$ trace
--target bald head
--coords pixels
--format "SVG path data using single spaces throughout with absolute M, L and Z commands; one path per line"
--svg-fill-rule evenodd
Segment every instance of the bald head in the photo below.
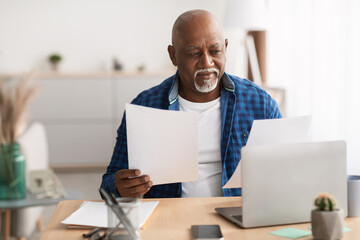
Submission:
M 214 15 L 207 11 L 198 9 L 196 10 L 190 10 L 180 15 L 175 22 L 173 26 L 172 33 L 172 45 L 176 45 L 177 42 L 182 40 L 182 36 L 189 34 L 189 32 L 195 31 L 206 28 L 210 28 L 218 34 L 223 38 L 224 38 L 222 26 Z

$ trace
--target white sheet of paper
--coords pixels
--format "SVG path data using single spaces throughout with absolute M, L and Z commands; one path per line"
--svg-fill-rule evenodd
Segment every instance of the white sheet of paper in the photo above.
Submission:
M 248 146 L 263 145 L 275 144 L 288 143 L 293 143 L 306 142 L 309 134 L 310 125 L 311 121 L 311 116 L 301 116 L 297 117 L 285 118 L 278 119 L 274 119 L 254 120 L 249 137 L 247 143 Z
M 135 105 L 130 104 L 126 104 L 126 115 L 127 135 L 128 153 L 129 169 L 139 169 L 144 174 L 149 175 L 154 185 L 179 182 L 198 181 L 198 114 L 195 112 L 186 112 L 162 110 Z
M 74 226 L 83 227 L 97 227 L 108 228 L 108 214 L 107 205 L 103 202 L 97 202 L 85 201 L 79 208 L 68 217 L 60 223 L 62 223 L 74 227 Z M 156 207 L 160 201 L 148 201 L 146 202 L 141 202 L 140 207 L 140 228 L 144 225 L 147 219 L 151 214 Z
M 308 137 L 310 126 L 311 120 L 311 116 L 302 116 L 298 117 L 276 119 L 254 120 L 249 137 L 247 142 L 247 146 L 264 145 L 287 143 L 306 142 Z M 241 160 L 240 162 L 229 180 L 222 188 L 237 188 L 241 187 Z
M 235 170 L 233 174 L 229 180 L 222 188 L 237 188 L 241 187 L 241 160 L 240 162 Z

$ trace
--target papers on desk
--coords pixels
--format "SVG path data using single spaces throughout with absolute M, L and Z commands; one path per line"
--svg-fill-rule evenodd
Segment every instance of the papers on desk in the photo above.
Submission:
M 198 181 L 198 116 L 196 112 L 186 112 L 162 110 L 134 105 L 130 104 L 126 104 L 126 115 L 127 135 L 128 153 L 129 169 L 139 169 L 144 174 L 149 175 L 154 185 L 178 182 Z
M 306 142 L 308 137 L 310 126 L 311 120 L 311 116 L 301 116 L 299 117 L 286 118 L 276 119 L 254 120 L 248 140 L 246 146 L 266 145 L 287 143 Z M 232 176 L 229 180 L 222 188 L 237 188 L 241 187 L 241 160 L 237 167 Z
M 68 227 L 81 228 L 91 227 L 95 227 L 108 228 L 108 212 L 107 205 L 103 202 L 98 202 L 84 201 L 80 208 L 74 212 L 68 217 L 60 223 L 66 224 Z M 140 228 L 144 225 L 147 219 L 151 214 L 156 207 L 160 201 L 148 201 L 146 202 L 141 202 L 140 209 Z

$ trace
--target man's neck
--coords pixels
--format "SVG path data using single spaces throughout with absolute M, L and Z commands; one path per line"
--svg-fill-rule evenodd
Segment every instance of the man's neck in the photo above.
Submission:
M 220 97 L 220 92 L 221 88 L 220 85 L 218 86 L 212 91 L 208 93 L 202 93 L 195 90 L 193 91 L 184 91 L 181 86 L 181 84 L 180 83 L 179 90 L 179 95 L 183 98 L 189 101 L 194 102 L 200 102 L 198 103 L 205 102 L 209 102 L 216 99 Z

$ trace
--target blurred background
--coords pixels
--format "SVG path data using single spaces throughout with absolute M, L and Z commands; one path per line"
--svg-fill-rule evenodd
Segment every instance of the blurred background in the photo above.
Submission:
M 135 71 L 142 66 L 147 72 L 175 71 L 167 55 L 167 47 L 171 40 L 172 25 L 178 15 L 187 10 L 199 8 L 208 10 L 215 14 L 224 25 L 226 36 L 229 40 L 228 63 L 228 72 L 246 77 L 247 63 L 241 55 L 241 38 L 249 31 L 262 31 L 266 33 L 265 42 L 266 48 L 262 50 L 261 64 L 266 63 L 262 70 L 268 86 L 286 89 L 286 104 L 284 112 L 287 117 L 308 114 L 313 115 L 313 125 L 312 138 L 318 140 L 345 139 L 348 145 L 349 172 L 360 172 L 360 128 L 358 121 L 360 114 L 360 96 L 358 92 L 360 88 L 360 3 L 356 0 L 343 1 L 339 0 L 275 0 L 251 1 L 187 0 L 179 1 L 157 0 L 148 1 L 138 0 L 107 0 L 103 1 L 87 0 L 62 1 L 58 0 L 0 0 L 0 73 L 19 73 L 31 70 L 49 71 L 48 56 L 53 53 L 59 53 L 63 57 L 59 71 L 67 73 L 74 72 L 79 73 L 112 71 L 114 57 L 122 64 L 123 71 Z
M 197 8 L 208 10 L 217 16 L 224 26 L 225 35 L 229 39 L 227 72 L 248 78 L 272 92 L 286 117 L 312 115 L 311 140 L 347 140 L 348 174 L 360 174 L 360 1 L 356 0 L 234 0 L 154 0 L 150 1 L 142 0 L 75 0 L 71 1 L 53 0 L 0 0 L 0 75 L 12 77 L 27 71 L 36 71 L 43 85 L 41 93 L 31 110 L 32 121 L 36 120 L 44 123 L 49 139 L 50 166 L 60 169 L 103 169 L 109 162 L 125 102 L 131 101 L 139 91 L 161 82 L 176 71 L 168 58 L 167 47 L 171 42 L 171 29 L 176 18 L 184 11 Z M 51 54 L 61 55 L 61 61 L 55 71 L 49 60 Z M 78 150 L 69 150 L 75 146 Z

